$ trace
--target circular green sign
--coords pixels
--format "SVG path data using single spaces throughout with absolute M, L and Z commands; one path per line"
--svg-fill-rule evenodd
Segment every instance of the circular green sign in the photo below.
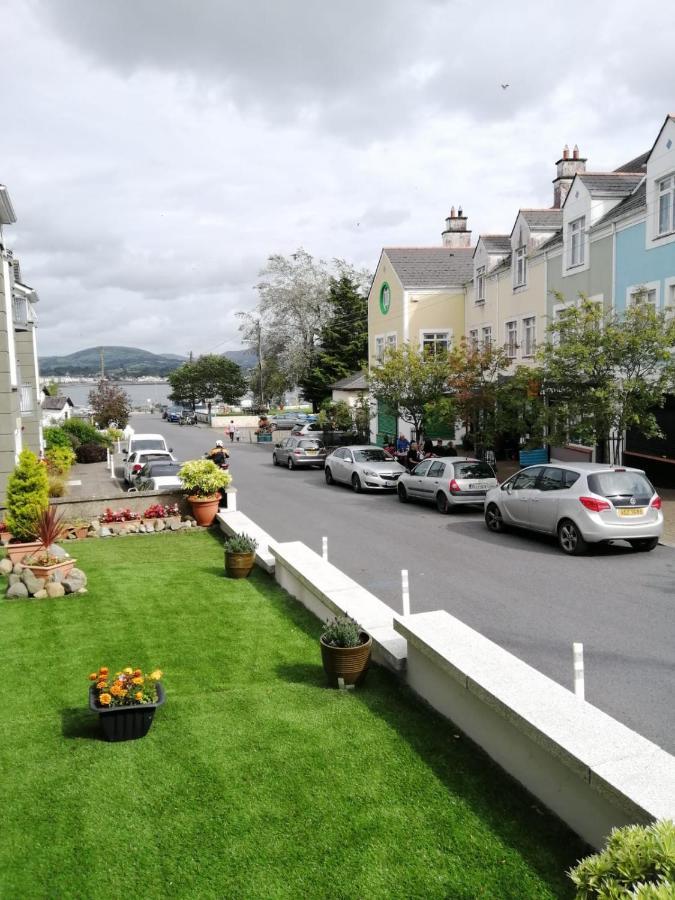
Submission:
M 391 301 L 391 293 L 390 288 L 387 282 L 384 282 L 381 287 L 379 298 L 379 305 L 382 314 L 386 315 L 390 309 Z

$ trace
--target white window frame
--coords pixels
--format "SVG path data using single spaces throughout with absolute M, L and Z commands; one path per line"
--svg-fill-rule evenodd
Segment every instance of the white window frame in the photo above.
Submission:
M 675 317 L 675 276 L 665 279 L 664 285 L 664 293 L 663 306 L 669 319 Z
M 386 343 L 385 335 L 374 335 L 374 355 L 378 365 L 383 362 Z
M 513 272 L 513 288 L 516 289 L 527 285 L 527 245 L 521 245 L 513 251 L 513 258 L 512 262 Z M 521 267 L 521 273 L 518 272 Z
M 445 340 L 447 345 L 446 352 L 450 350 L 452 339 L 452 330 L 439 328 L 426 328 L 419 331 L 419 346 L 421 351 L 425 350 L 426 337 L 432 335 L 434 336 L 433 343 L 434 353 L 438 353 L 437 345 L 440 341 Z
M 576 267 L 584 265 L 585 261 L 585 216 L 581 216 L 570 222 L 568 226 L 568 241 L 569 245 L 568 250 L 568 268 Z
M 471 348 L 474 349 L 478 348 L 479 344 L 479 340 L 478 336 L 479 332 L 477 327 L 468 331 L 468 341 Z
M 660 286 L 660 281 L 653 281 L 640 284 L 628 286 L 626 290 L 626 309 L 635 304 L 636 300 L 638 294 L 643 293 L 647 295 L 646 302 L 651 303 L 657 312 L 661 309 Z M 653 293 L 653 299 L 649 299 L 650 293 Z
M 675 232 L 675 173 L 671 173 L 656 180 L 656 236 L 661 237 Z M 662 228 L 661 201 L 666 199 L 668 200 L 669 208 L 667 217 L 664 228 Z
M 388 332 L 385 336 L 385 350 L 396 349 L 398 345 L 398 336 L 397 332 Z
M 517 357 L 518 345 L 518 319 L 512 319 L 505 322 L 504 329 L 505 327 L 505 343 L 504 345 L 506 353 L 509 359 L 513 359 Z M 509 326 L 515 326 L 512 330 Z M 513 341 L 509 340 L 513 335 Z
M 537 336 L 537 318 L 535 314 L 532 314 L 523 316 L 521 322 L 522 344 L 522 355 L 525 359 L 535 356 Z M 531 346 L 528 346 L 528 322 L 532 323 L 532 333 Z
M 476 268 L 475 283 L 475 303 L 480 304 L 484 303 L 486 298 L 486 266 L 484 265 Z
M 493 340 L 493 329 L 491 325 L 486 325 L 481 327 L 481 338 L 482 346 L 485 348 L 492 346 Z

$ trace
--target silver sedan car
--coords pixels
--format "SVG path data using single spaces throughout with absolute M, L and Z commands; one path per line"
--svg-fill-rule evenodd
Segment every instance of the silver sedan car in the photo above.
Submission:
M 326 458 L 325 467 L 325 479 L 327 484 L 342 482 L 351 485 L 354 491 L 359 492 L 363 490 L 395 490 L 399 477 L 407 471 L 388 453 L 380 447 L 367 445 L 339 447 Z
M 500 486 L 488 492 L 485 501 L 485 523 L 492 532 L 500 532 L 510 525 L 556 535 L 560 547 L 566 554 L 577 555 L 586 552 L 589 544 L 625 540 L 637 551 L 650 551 L 656 547 L 663 530 L 663 518 L 660 498 L 642 470 L 591 463 L 554 462 L 549 465 L 528 467 L 515 474 Z
M 471 458 L 458 457 L 454 458 L 431 458 L 421 461 L 411 472 L 401 476 L 397 486 L 398 499 L 404 503 L 411 499 L 425 500 L 434 503 L 439 512 L 446 514 L 461 505 L 479 504 L 482 508 L 487 491 L 496 486 L 498 482 L 493 469 L 485 462 Z

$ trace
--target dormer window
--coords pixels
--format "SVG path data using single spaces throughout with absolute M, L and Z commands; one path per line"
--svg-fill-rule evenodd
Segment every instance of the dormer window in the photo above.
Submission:
M 475 286 L 475 303 L 482 303 L 485 301 L 486 269 L 485 265 L 476 269 Z
M 658 234 L 661 235 L 675 231 L 675 174 L 670 176 L 658 182 Z
M 571 222 L 568 227 L 568 239 L 569 245 L 568 249 L 569 257 L 569 267 L 575 267 L 583 264 L 585 260 L 585 245 L 584 241 L 585 219 L 585 215 Z
M 514 288 L 526 285 L 527 277 L 527 266 L 526 247 L 522 245 L 513 251 L 513 284 Z

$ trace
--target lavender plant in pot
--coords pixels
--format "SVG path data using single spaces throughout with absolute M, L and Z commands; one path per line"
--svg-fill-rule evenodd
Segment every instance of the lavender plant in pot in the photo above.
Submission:
M 345 685 L 356 685 L 362 683 L 368 670 L 372 647 L 372 639 L 355 620 L 347 616 L 340 616 L 328 621 L 320 638 L 320 644 L 323 667 L 330 685 L 336 687 L 340 685 L 338 679 L 342 679 Z

